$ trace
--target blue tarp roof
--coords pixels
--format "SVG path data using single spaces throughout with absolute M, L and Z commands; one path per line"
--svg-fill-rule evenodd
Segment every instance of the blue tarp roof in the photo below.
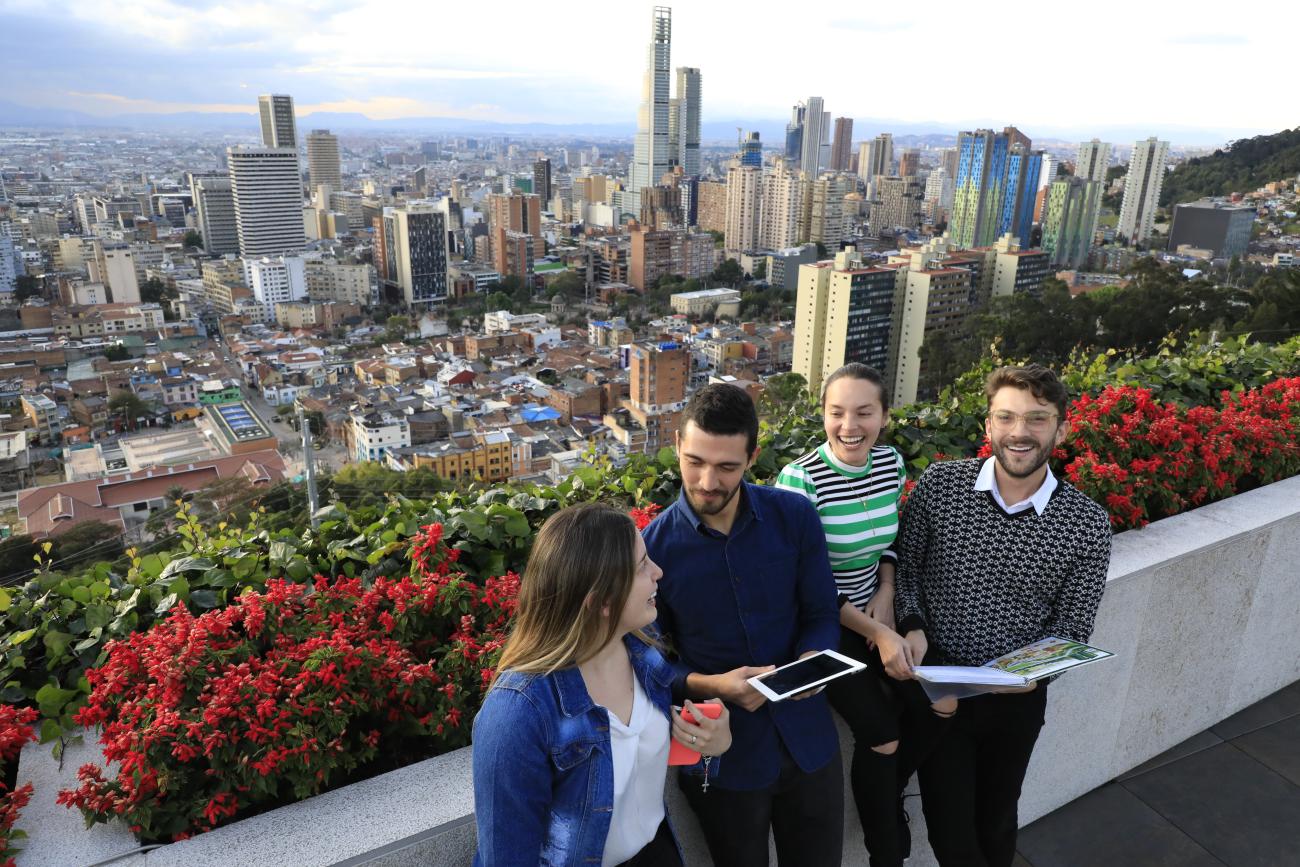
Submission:
M 525 422 L 548 421 L 556 420 L 561 417 L 561 413 L 554 409 L 549 407 L 540 406 L 535 404 L 524 405 L 521 411 L 521 417 Z

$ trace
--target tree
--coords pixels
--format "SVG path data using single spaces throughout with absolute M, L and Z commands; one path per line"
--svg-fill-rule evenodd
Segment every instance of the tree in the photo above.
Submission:
M 114 344 L 105 348 L 104 353 L 104 357 L 111 361 L 123 361 L 129 359 L 131 355 L 128 349 L 121 344 Z
M 509 294 L 499 291 L 493 291 L 486 295 L 484 303 L 486 311 L 492 311 L 505 310 L 513 312 L 514 304 L 514 300 Z
M 16 279 L 14 297 L 16 302 L 20 304 L 28 298 L 35 296 L 40 295 L 41 287 L 40 281 L 36 277 L 26 274 L 21 274 Z
M 386 335 L 389 340 L 394 341 L 400 341 L 404 339 L 411 326 L 409 317 L 404 315 L 395 315 L 388 317 L 386 323 Z
M 552 282 L 548 290 L 553 294 L 560 294 L 571 301 L 585 297 L 585 279 L 573 271 L 565 271 Z
M 35 566 L 33 558 L 39 551 L 39 546 L 31 535 L 15 535 L 0 542 L 0 576 L 17 576 L 25 574 Z
M 140 300 L 145 303 L 162 303 L 169 295 L 166 285 L 156 277 L 150 277 L 139 286 Z
M 752 276 L 756 280 L 764 280 L 767 276 L 767 258 L 760 259 L 755 265 Z
M 185 247 L 192 248 L 201 248 L 203 245 L 203 239 L 200 233 L 191 229 L 185 234 L 183 243 Z
M 130 430 L 134 430 L 138 418 L 151 414 L 152 406 L 133 392 L 121 391 L 111 397 L 108 403 L 109 411 L 124 421 Z
M 50 553 L 51 558 L 66 571 L 71 564 L 63 562 L 75 557 L 78 562 L 91 562 L 114 559 L 122 553 L 123 548 L 121 539 L 123 531 L 121 526 L 97 521 L 83 521 L 76 524 L 66 531 L 52 538 L 53 546 Z
M 732 258 L 727 258 L 715 268 L 711 278 L 716 282 L 721 283 L 734 287 L 744 279 L 744 273 L 736 259 Z
M 760 413 L 769 416 L 779 416 L 787 409 L 799 405 L 808 399 L 807 379 L 797 372 L 788 372 L 769 377 L 764 384 L 764 389 L 760 396 L 759 403 Z

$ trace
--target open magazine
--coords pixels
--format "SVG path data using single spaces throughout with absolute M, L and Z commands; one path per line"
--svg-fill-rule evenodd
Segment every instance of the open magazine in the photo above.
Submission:
M 1026 686 L 1035 681 L 1084 665 L 1112 657 L 1112 653 L 1084 643 L 1055 637 L 1047 637 L 999 657 L 981 666 L 916 666 L 914 672 L 931 698 L 955 695 L 960 698 L 985 692 L 992 688 Z

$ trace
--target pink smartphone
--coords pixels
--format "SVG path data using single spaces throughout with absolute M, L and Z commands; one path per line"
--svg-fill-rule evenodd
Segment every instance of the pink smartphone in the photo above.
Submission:
M 668 766 L 693 765 L 700 761 L 701 756 L 699 752 L 691 749 L 674 739 L 671 743 L 668 761 Z M 701 703 L 692 705 L 705 716 L 711 719 L 718 719 L 722 712 L 722 705 L 715 703 Z M 690 723 L 695 723 L 695 719 L 689 709 L 682 709 L 681 713 L 684 720 Z

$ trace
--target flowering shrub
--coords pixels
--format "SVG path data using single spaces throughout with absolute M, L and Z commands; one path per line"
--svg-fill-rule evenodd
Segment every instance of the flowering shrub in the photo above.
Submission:
M 21 811 L 29 802 L 34 789 L 29 782 L 17 788 L 9 782 L 16 772 L 16 766 L 22 747 L 27 743 L 36 739 L 31 725 L 40 717 L 33 708 L 19 708 L 9 705 L 0 705 L 0 766 L 4 767 L 3 779 L 0 783 L 0 867 L 14 867 L 16 850 L 10 844 L 25 837 L 24 832 L 14 827 Z
M 92 693 L 75 721 L 100 728 L 105 758 L 116 765 L 111 772 L 90 763 L 78 771 L 79 787 L 59 793 L 58 802 L 81 810 L 90 824 L 121 816 L 143 840 L 177 840 L 222 824 L 239 814 L 304 798 L 388 766 L 468 744 L 469 711 L 478 706 L 517 593 L 518 578 L 510 574 L 475 585 L 453 569 L 458 553 L 442 544 L 440 525 L 422 527 L 412 554 L 412 574 L 398 579 L 380 578 L 367 588 L 360 578 L 318 576 L 310 583 L 270 580 L 263 592 L 247 592 L 226 609 L 195 615 L 180 605 L 152 629 L 109 644 L 106 664 L 87 673 Z
M 1085 395 L 1075 401 L 1068 416 L 1072 436 L 1058 452 L 1064 459 L 1066 478 L 1107 508 L 1115 529 L 1139 528 L 1150 521 L 1235 494 L 1242 485 L 1252 487 L 1300 473 L 1300 378 L 1291 378 L 1239 393 L 1223 393 L 1221 406 L 1184 406 L 1156 401 L 1148 389 L 1134 386 L 1109 386 L 1096 397 Z

